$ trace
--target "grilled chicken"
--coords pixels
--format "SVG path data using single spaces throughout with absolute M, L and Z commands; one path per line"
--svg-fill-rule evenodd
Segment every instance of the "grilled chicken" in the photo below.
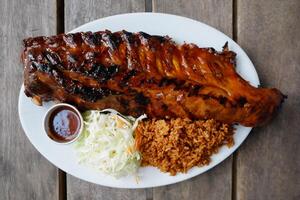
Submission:
M 237 74 L 235 70 L 235 53 L 231 51 L 225 46 L 222 52 L 218 52 L 211 48 L 200 48 L 193 44 L 178 45 L 168 37 L 152 36 L 142 32 L 134 33 L 123 31 L 113 33 L 109 31 L 102 31 L 94 33 L 89 32 L 69 34 L 61 34 L 56 36 L 29 38 L 24 40 L 24 50 L 22 54 L 22 58 L 24 65 L 24 76 L 25 94 L 34 99 L 36 103 L 41 105 L 43 101 L 51 101 L 66 102 L 74 105 L 83 110 L 113 108 L 124 114 L 135 116 L 145 113 L 152 118 L 165 118 L 180 117 L 194 119 L 208 119 L 212 118 L 225 123 L 239 123 L 246 126 L 258 126 L 270 120 L 284 99 L 284 95 L 276 89 L 255 88 Z

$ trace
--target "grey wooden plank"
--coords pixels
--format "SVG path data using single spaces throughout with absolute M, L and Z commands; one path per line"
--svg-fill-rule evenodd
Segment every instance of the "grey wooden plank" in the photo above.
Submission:
M 300 153 L 300 136 L 299 132 L 300 128 L 300 41 L 300 0 L 279 1 L 267 0 L 263 1 L 255 0 L 252 1 L 242 0 L 237 1 L 238 14 L 237 21 L 237 38 L 238 42 L 246 51 L 254 63 L 257 70 L 263 86 L 270 87 L 276 87 L 289 96 L 279 113 L 277 117 L 270 123 L 263 127 L 259 128 L 255 128 L 251 135 L 242 146 L 237 157 L 237 199 L 255 199 L 259 200 L 278 199 L 300 199 L 300 161 L 299 157 Z
M 31 36 L 55 34 L 56 28 L 55 1 L 39 0 L 23 1 L 19 0 L 15 1 L 5 0 L 1 0 L 0 3 L 0 50 L 0 85 L 1 89 L 0 116 L 0 199 L 58 199 L 57 189 L 58 185 L 56 168 L 43 158 L 34 148 L 26 137 L 21 127 L 19 120 L 17 107 L 19 91 L 22 81 L 22 75 L 23 69 L 20 60 L 20 55 L 22 47 L 22 39 Z
M 71 30 L 78 26 L 96 19 L 104 17 L 123 13 L 134 12 L 141 12 L 145 11 L 145 0 L 122 0 L 118 1 L 114 0 L 95 0 L 85 1 L 75 0 L 76 1 L 69 0 L 65 0 L 65 28 L 66 32 Z
M 232 36 L 232 0 L 225 0 L 227 1 L 219 0 L 162 0 L 153 0 L 153 12 L 160 12 L 173 14 L 187 17 L 198 20 L 214 27 L 223 32 L 229 36 Z
M 120 1 L 106 0 L 102 0 L 98 1 L 94 0 L 86 2 L 87 1 L 73 0 L 65 0 L 65 27 L 67 32 L 74 28 L 80 25 L 93 20 L 103 17 L 122 13 L 133 12 L 140 12 L 145 10 L 145 2 L 140 0 L 128 0 Z M 144 190 L 146 189 L 134 190 L 114 189 L 93 184 L 88 183 L 84 181 L 78 179 L 72 176 L 68 175 L 67 178 L 67 195 L 68 199 L 89 199 L 87 200 L 96 199 L 109 199 L 113 200 L 120 199 L 128 200 L 137 199 L 135 200 L 143 199 L 147 199 L 151 198 L 152 194 L 152 189 Z
M 168 200 L 166 199 L 174 200 L 178 199 L 182 200 L 186 199 L 190 200 L 195 199 L 231 199 L 232 183 L 232 157 L 231 157 L 207 173 L 198 176 L 188 181 L 164 187 L 155 188 L 153 191 L 153 199 L 158 200 Z M 153 10 L 156 12 L 164 12 L 189 17 L 206 23 L 222 31 L 229 36 L 232 36 L 232 0 L 225 1 L 217 0 L 191 0 L 187 1 L 183 0 L 153 0 Z
M 138 189 L 134 190 L 126 189 L 118 189 L 100 186 L 95 184 L 89 183 L 73 177 L 73 176 L 68 175 L 67 178 L 67 195 L 68 199 L 72 199 L 79 200 L 84 199 L 91 200 L 95 199 L 96 200 L 144 200 L 148 199 L 147 196 L 147 190 L 145 189 Z

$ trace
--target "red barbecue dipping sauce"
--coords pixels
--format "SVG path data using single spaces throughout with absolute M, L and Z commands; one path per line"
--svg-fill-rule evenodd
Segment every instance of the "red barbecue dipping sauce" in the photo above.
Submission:
M 48 129 L 47 133 L 49 137 L 55 141 L 63 143 L 68 142 L 74 139 L 79 133 L 81 126 L 81 122 L 80 118 L 75 110 L 70 107 L 66 106 L 60 106 L 53 110 L 48 119 Z

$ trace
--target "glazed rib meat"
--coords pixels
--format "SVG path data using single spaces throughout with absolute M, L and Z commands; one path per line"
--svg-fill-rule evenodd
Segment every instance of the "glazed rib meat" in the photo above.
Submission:
M 134 33 L 123 31 L 117 32 L 101 31 L 94 33 L 90 32 L 58 35 L 49 37 L 40 37 L 25 39 L 22 57 L 24 65 L 24 82 L 26 95 L 33 98 L 35 102 L 41 105 L 43 101 L 69 102 L 83 110 L 113 108 L 124 114 L 135 116 L 145 113 L 152 118 L 167 118 L 178 117 L 194 119 L 207 119 L 212 118 L 225 123 L 239 123 L 246 126 L 258 126 L 270 120 L 284 99 L 284 95 L 277 89 L 254 88 L 235 71 L 235 53 L 228 50 L 227 45 L 223 46 L 223 52 L 218 52 L 211 48 L 200 48 L 193 44 L 178 45 L 168 37 L 152 36 L 142 32 Z

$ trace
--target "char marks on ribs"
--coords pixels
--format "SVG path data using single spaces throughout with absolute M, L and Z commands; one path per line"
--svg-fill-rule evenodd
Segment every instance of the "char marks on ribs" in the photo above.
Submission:
M 74 105 L 83 110 L 88 109 L 98 109 L 113 108 L 126 115 L 137 116 L 145 112 L 149 117 L 161 118 L 172 117 L 186 117 L 192 119 L 207 119 L 212 118 L 225 123 L 239 123 L 246 126 L 257 126 L 269 121 L 280 105 L 284 98 L 281 92 L 276 89 L 255 88 L 237 74 L 235 70 L 235 52 L 229 51 L 226 44 L 222 52 L 218 52 L 211 48 L 200 48 L 193 44 L 187 44 L 179 45 L 175 43 L 168 37 L 152 36 L 142 32 L 134 33 L 123 31 L 117 32 L 101 31 L 96 33 L 88 32 L 83 33 L 61 34 L 56 36 L 28 38 L 24 40 L 24 50 L 22 56 L 24 67 L 24 82 L 26 95 L 33 98 L 40 106 L 43 101 L 51 101 L 66 102 Z

